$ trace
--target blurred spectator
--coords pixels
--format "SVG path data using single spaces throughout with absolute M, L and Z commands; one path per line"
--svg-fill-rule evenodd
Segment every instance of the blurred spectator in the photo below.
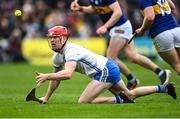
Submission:
M 11 58 L 13 62 L 21 61 L 24 60 L 22 54 L 21 49 L 22 35 L 21 30 L 19 28 L 15 28 L 12 33 L 9 39 L 10 40 L 9 45 L 9 49 Z

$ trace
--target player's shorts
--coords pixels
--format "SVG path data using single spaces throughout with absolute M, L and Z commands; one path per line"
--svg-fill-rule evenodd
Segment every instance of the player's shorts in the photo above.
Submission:
M 108 59 L 108 60 L 105 67 L 102 71 L 98 73 L 94 76 L 94 80 L 96 80 L 102 82 L 106 82 L 116 84 L 121 80 L 119 67 L 114 60 L 110 59 Z
M 154 37 L 153 41 L 157 51 L 160 52 L 170 51 L 171 50 L 175 48 L 180 48 L 180 28 L 178 27 L 176 27 L 176 28 L 165 31 L 161 33 Z
M 131 37 L 132 33 L 132 26 L 129 20 L 127 21 L 123 24 L 119 26 L 116 26 L 110 29 L 109 34 L 112 39 L 113 37 L 113 41 L 115 39 L 123 39 L 121 38 L 129 40 L 128 39 Z

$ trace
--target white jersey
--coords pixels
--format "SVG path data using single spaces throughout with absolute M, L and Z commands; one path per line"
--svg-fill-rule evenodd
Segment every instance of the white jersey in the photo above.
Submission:
M 65 46 L 62 54 L 57 52 L 53 55 L 54 66 L 57 67 L 63 66 L 65 62 L 69 62 L 73 61 L 77 62 L 76 71 L 82 73 L 82 74 L 86 74 L 87 76 L 92 77 L 98 72 L 99 72 L 104 69 L 104 68 L 106 64 L 108 59 L 100 55 L 94 53 L 87 49 L 86 49 L 79 45 L 72 43 L 67 42 Z

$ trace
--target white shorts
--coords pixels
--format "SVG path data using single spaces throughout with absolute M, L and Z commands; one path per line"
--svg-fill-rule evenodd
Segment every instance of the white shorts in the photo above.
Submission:
M 132 33 L 132 26 L 129 20 L 127 21 L 123 24 L 119 26 L 114 26 L 116 27 L 111 28 L 109 34 L 111 38 L 114 37 L 115 37 L 115 40 L 118 36 L 120 38 L 127 39 L 127 40 L 131 37 Z
M 159 34 L 155 37 L 154 37 L 153 41 L 157 51 L 160 52 L 170 51 L 171 50 L 175 48 L 180 48 L 180 28 L 178 27 L 176 27 L 176 28 L 165 31 Z

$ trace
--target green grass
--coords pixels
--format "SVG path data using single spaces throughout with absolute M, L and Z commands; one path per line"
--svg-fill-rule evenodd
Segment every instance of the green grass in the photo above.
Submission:
M 120 104 L 122 105 L 114 104 L 77 104 L 78 98 L 90 80 L 89 78 L 80 74 L 76 73 L 74 74 L 72 79 L 67 81 L 63 81 L 60 86 L 56 91 L 47 104 L 44 105 L 33 102 L 26 102 L 25 98 L 27 94 L 35 85 L 35 71 L 46 72 L 52 71 L 52 66 L 33 66 L 26 64 L 1 64 L 0 67 L 0 117 L 7 118 L 13 117 L 20 118 L 24 117 L 33 118 L 38 118 L 42 117 L 47 118 L 54 117 L 58 118 L 63 117 L 92 117 L 104 118 L 127 117 L 150 117 L 148 118 L 156 117 L 158 118 L 163 117 L 167 118 L 176 117 L 180 117 L 180 98 L 179 100 L 180 92 L 180 79 L 174 71 L 172 74 L 172 81 L 176 83 L 178 99 L 174 100 L 170 97 L 165 94 L 154 94 L 149 96 L 143 97 L 137 99 L 135 104 Z M 150 71 L 146 70 L 136 65 L 127 63 L 127 64 L 134 74 L 140 79 L 141 85 L 158 85 L 159 81 L 156 75 Z M 48 81 L 42 87 L 37 90 L 37 96 L 40 97 L 44 95 L 48 85 Z M 163 68 L 169 68 L 167 64 L 163 64 L 157 63 Z M 106 93 L 103 95 L 111 95 L 110 93 Z M 122 78 L 126 81 L 124 77 Z

